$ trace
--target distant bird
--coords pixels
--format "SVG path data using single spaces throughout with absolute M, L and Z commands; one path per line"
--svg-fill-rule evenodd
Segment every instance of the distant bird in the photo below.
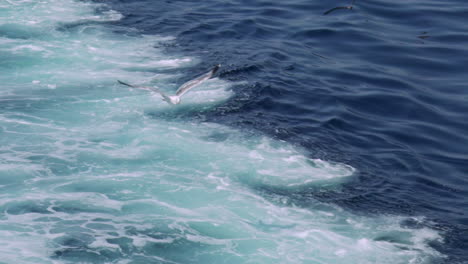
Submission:
M 169 96 L 165 94 L 156 88 L 152 87 L 146 87 L 136 86 L 117 80 L 120 84 L 128 86 L 134 88 L 149 90 L 160 94 L 163 98 L 163 100 L 172 105 L 180 104 L 181 100 L 181 96 L 188 92 L 191 89 L 197 86 L 207 80 L 213 77 L 213 75 L 217 72 L 221 65 L 217 64 L 210 72 L 206 73 L 195 79 L 189 81 L 180 86 L 177 90 L 175 95 Z
M 349 10 L 353 9 L 353 7 L 355 0 L 353 0 L 351 4 L 352 5 L 346 6 L 339 6 L 331 9 L 323 13 L 323 15 L 327 15 L 332 12 L 337 10 L 344 9 L 349 9 Z

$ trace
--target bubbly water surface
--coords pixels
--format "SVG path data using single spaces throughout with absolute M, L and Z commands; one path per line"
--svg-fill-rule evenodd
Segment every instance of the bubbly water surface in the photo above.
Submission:
M 0 3 L 0 262 L 5 263 L 391 263 L 424 263 L 444 256 L 427 244 L 443 239 L 437 231 L 417 224 L 425 219 L 418 217 L 356 215 L 337 206 L 310 198 L 305 206 L 294 194 L 306 190 L 339 190 L 341 185 L 354 177 L 356 171 L 352 166 L 327 160 L 309 158 L 303 149 L 281 140 L 271 138 L 255 131 L 240 129 L 206 121 L 205 115 L 231 98 L 235 82 L 214 78 L 188 94 L 180 106 L 169 106 L 156 94 L 117 85 L 117 79 L 137 84 L 154 86 L 170 93 L 185 81 L 209 70 L 210 65 L 191 70 L 200 63 L 199 58 L 165 52 L 164 46 L 177 45 L 177 40 L 166 36 L 146 35 L 117 23 L 124 16 L 104 4 L 67 0 L 8 0 Z

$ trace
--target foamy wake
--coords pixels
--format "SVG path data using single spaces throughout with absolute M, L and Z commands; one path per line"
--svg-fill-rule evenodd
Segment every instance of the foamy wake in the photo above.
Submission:
M 101 4 L 67 0 L 11 0 L 1 2 L 0 31 L 0 105 L 0 261 L 29 263 L 268 263 L 423 263 L 439 255 L 426 242 L 441 239 L 435 230 L 402 228 L 400 217 L 364 217 L 356 216 L 336 206 L 306 198 L 308 206 L 297 206 L 292 196 L 297 191 L 313 186 L 320 188 L 337 187 L 356 172 L 351 166 L 307 157 L 304 151 L 289 144 L 259 135 L 253 136 L 222 125 L 192 121 L 190 117 L 228 100 L 232 93 L 229 89 L 234 83 L 215 78 L 193 91 L 180 107 L 169 106 L 157 95 L 118 86 L 115 79 L 122 79 L 135 84 L 154 85 L 173 92 L 191 67 L 197 64 L 197 58 L 169 56 L 154 45 L 160 42 L 177 41 L 169 37 L 140 35 L 136 30 L 118 28 L 123 34 L 114 33 L 117 26 L 106 22 L 122 20 L 122 15 Z

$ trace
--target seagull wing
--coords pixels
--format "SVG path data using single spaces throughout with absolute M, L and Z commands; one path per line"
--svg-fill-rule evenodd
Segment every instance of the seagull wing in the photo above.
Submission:
M 209 79 L 217 72 L 220 66 L 221 65 L 216 65 L 211 71 L 195 79 L 189 81 L 180 86 L 176 92 L 176 96 L 180 96 L 179 97 L 183 95 L 191 89 Z
M 138 86 L 132 85 L 119 80 L 117 80 L 119 84 L 125 85 L 132 88 L 147 90 L 152 91 L 159 93 L 162 93 L 157 89 L 152 87 L 148 87 Z
M 149 87 L 137 86 L 129 84 L 119 80 L 117 80 L 120 84 L 125 85 L 132 88 L 139 89 L 147 90 L 155 92 L 161 95 L 164 99 L 169 100 L 170 100 L 169 97 L 158 89 L 153 87 Z
M 5 0 L 6 2 L 12 5 L 18 5 L 16 3 L 12 2 L 9 0 Z
M 332 12 L 337 10 L 344 9 L 352 9 L 352 6 L 340 6 L 333 8 L 323 13 L 325 15 L 327 15 Z

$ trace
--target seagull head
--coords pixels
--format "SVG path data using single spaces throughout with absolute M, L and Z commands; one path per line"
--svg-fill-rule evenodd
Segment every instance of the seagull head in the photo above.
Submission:
M 163 99 L 163 101 L 165 101 L 169 103 L 170 104 L 175 105 L 180 103 L 181 101 L 180 97 L 178 96 L 165 96 Z

